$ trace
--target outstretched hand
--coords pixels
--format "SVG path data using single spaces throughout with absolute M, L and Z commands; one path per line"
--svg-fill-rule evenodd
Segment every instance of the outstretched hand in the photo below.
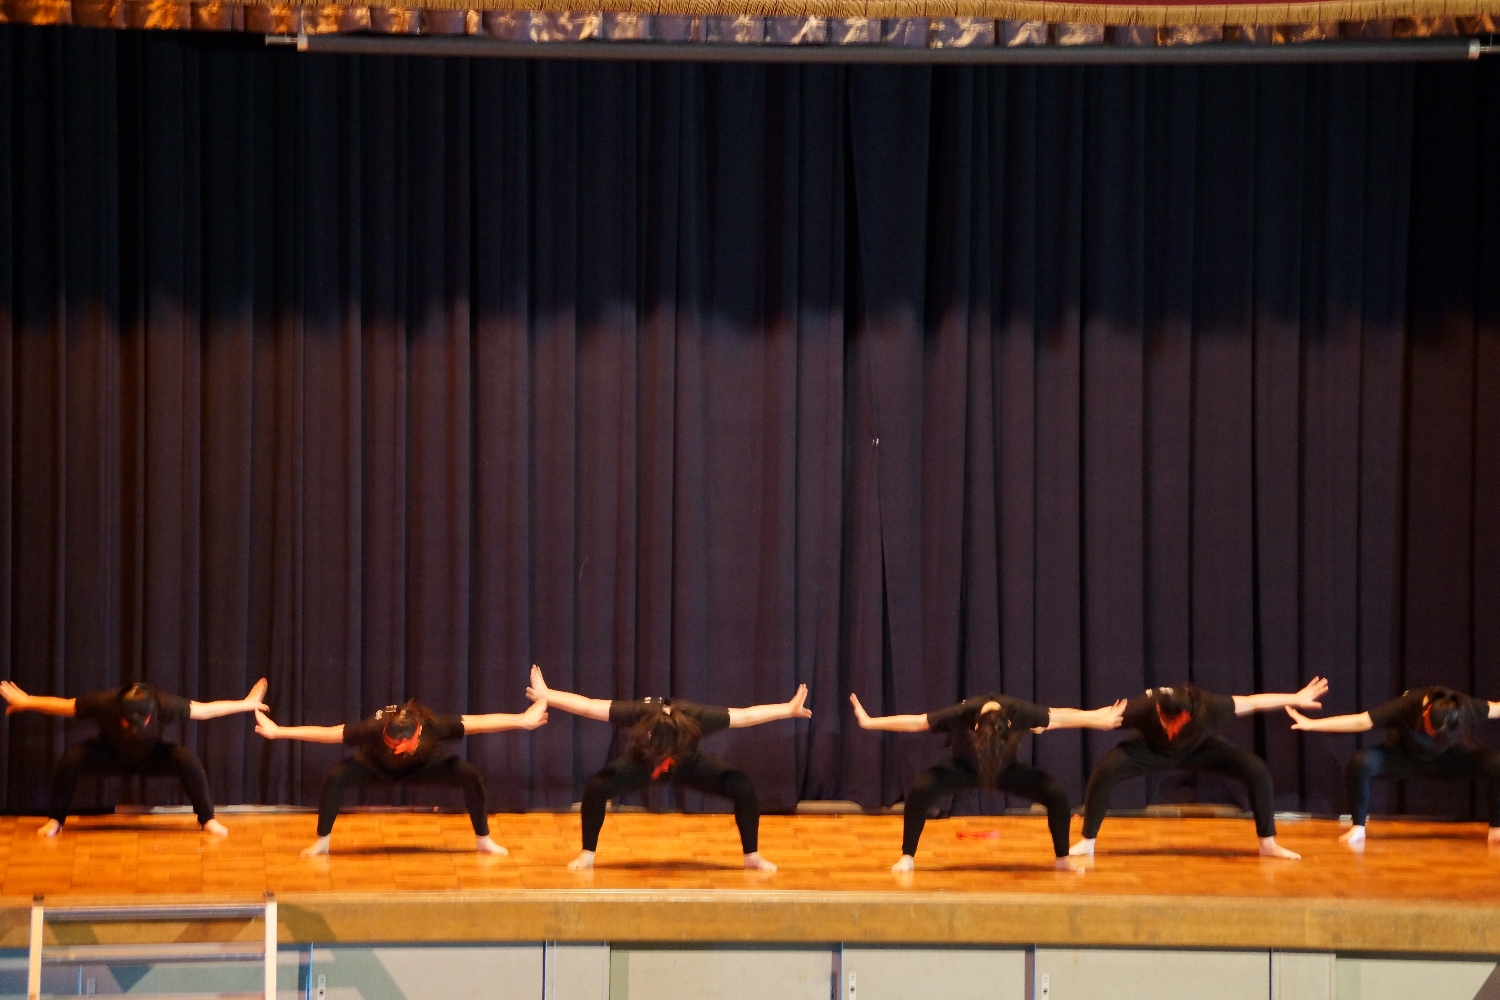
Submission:
M 1128 702 L 1122 698 L 1111 705 L 1099 710 L 1103 715 L 1107 724 L 1105 728 L 1112 729 L 1119 728 L 1122 724 L 1123 718 Z
M 252 687 L 242 702 L 245 709 L 260 712 L 268 712 L 268 707 L 264 702 L 264 698 L 268 685 L 267 678 L 260 678 Z
M 1285 710 L 1289 716 L 1293 719 L 1293 723 L 1291 727 L 1294 730 L 1306 730 L 1311 731 L 1313 721 L 1290 706 L 1286 706 Z
M 265 738 L 274 740 L 280 737 L 280 727 L 266 715 L 263 709 L 258 709 L 254 712 L 256 721 L 255 732 Z
M 549 691 L 539 666 L 533 664 L 530 673 L 530 684 L 526 690 L 526 696 L 534 702 L 546 702 Z
M 871 717 L 868 714 L 855 694 L 851 692 L 849 699 L 853 707 L 857 724 L 862 728 L 866 729 L 870 728 Z
M 809 694 L 806 683 L 799 685 L 795 695 L 786 703 L 789 709 L 789 718 L 812 718 L 812 713 L 804 704 Z
M 548 720 L 546 699 L 540 699 L 534 701 L 520 717 L 520 727 L 525 729 L 532 730 L 546 724 Z
M 1316 709 L 1322 707 L 1320 699 L 1329 690 L 1329 683 L 1325 678 L 1318 676 L 1309 681 L 1303 688 L 1296 693 L 1296 701 L 1292 702 L 1295 707 L 1303 709 Z
M 10 680 L 2 680 L 0 684 L 0 695 L 8 704 L 5 714 L 12 714 L 26 709 L 30 696 Z

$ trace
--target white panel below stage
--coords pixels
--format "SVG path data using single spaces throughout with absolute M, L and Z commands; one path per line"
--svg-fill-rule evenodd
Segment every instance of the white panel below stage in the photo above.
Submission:
M 936 948 L 881 948 L 865 946 L 844 946 L 841 958 L 843 989 L 842 1000 L 1015 1000 L 1029 1000 L 1026 993 L 1026 949 Z
M 1500 1000 L 1500 978 L 1494 961 L 1454 961 L 1359 957 L 1339 957 L 1335 964 L 1336 989 L 1334 1000 L 1479 1000 Z
M 1168 996 L 1174 1000 L 1267 1000 L 1270 994 L 1270 953 L 1263 951 L 1247 952 L 1036 948 L 1034 966 L 1034 996 L 1039 1000 L 1159 1000 Z
M 834 948 L 766 945 L 687 947 L 643 947 L 631 945 L 611 949 L 610 1000 L 822 1000 L 829 1000 L 834 988 Z

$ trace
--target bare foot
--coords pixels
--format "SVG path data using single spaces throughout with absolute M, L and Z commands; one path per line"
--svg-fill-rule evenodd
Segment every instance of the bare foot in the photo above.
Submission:
M 49 820 L 36 830 L 38 836 L 49 838 L 55 837 L 60 833 L 61 825 L 57 820 Z
M 1277 844 L 1274 837 L 1260 838 L 1259 850 L 1260 856 L 1288 860 L 1300 860 L 1301 856 Z
M 300 857 L 309 858 L 325 855 L 329 853 L 330 836 L 321 836 L 314 843 L 300 852 Z
M 227 837 L 230 831 L 221 823 L 216 819 L 211 819 L 202 825 L 202 831 L 218 837 Z
M 1366 840 L 1366 830 L 1364 825 L 1355 825 L 1339 837 L 1339 842 L 1351 846 L 1361 845 Z M 1490 838 L 1491 842 L 1497 842 L 1492 829 Z
M 778 869 L 775 864 L 761 857 L 757 851 L 749 854 L 744 854 L 744 868 L 751 870 L 756 870 L 766 872 L 774 872 Z
M 1064 856 L 1055 859 L 1055 869 L 1059 871 L 1068 871 L 1081 874 L 1087 871 L 1087 867 L 1086 863 L 1073 856 Z
M 914 856 L 903 854 L 896 863 L 891 866 L 891 872 L 895 874 L 905 874 L 913 872 L 915 867 Z
M 495 842 L 489 835 L 476 837 L 476 850 L 481 853 L 500 856 L 508 855 L 508 850 L 503 846 Z
M 1096 838 L 1084 838 L 1072 846 L 1069 851 L 1069 855 L 1075 857 L 1093 856 L 1095 852 L 1095 848 Z
M 1500 827 L 1492 827 L 1488 829 L 1487 842 L 1491 845 L 1500 845 Z
M 594 865 L 595 852 L 584 850 L 574 859 L 568 863 L 567 868 L 570 870 L 576 871 L 592 869 Z

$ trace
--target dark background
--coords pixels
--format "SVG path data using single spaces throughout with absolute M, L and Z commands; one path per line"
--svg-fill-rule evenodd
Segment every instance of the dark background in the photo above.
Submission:
M 921 712 L 992 688 L 1051 704 L 1090 707 L 1186 676 L 1221 693 L 1292 690 L 1316 673 L 1332 679 L 1327 712 L 1353 711 L 1432 682 L 1500 699 L 1500 65 L 1264 68 L 796 68 L 315 57 L 196 35 L 4 27 L 0 40 L 0 672 L 31 692 L 73 695 L 138 677 L 201 700 L 239 696 L 263 674 L 279 722 L 336 724 L 412 694 L 447 712 L 520 711 L 530 661 L 557 686 L 601 697 L 668 693 L 731 706 L 782 700 L 808 682 L 814 719 L 724 734 L 713 748 L 749 769 L 770 809 L 817 797 L 887 804 L 942 749 L 936 738 L 859 732 L 844 700 L 852 689 L 876 712 Z M 543 731 L 470 739 L 498 809 L 565 806 L 610 750 L 610 727 L 557 714 Z M 263 742 L 237 717 L 185 727 L 224 802 L 308 802 L 338 748 Z M 1293 735 L 1279 713 L 1233 731 L 1271 761 L 1279 808 L 1344 812 L 1340 771 L 1354 738 Z M 38 812 L 54 755 L 88 729 L 28 714 L 5 723 L 3 808 Z M 1088 768 L 1118 736 L 1054 732 L 1024 747 L 1080 796 Z M 1474 789 L 1421 783 L 1376 809 L 1470 816 Z M 1115 804 L 1240 795 L 1211 779 L 1122 788 Z M 177 801 L 171 782 L 87 788 L 87 797 Z

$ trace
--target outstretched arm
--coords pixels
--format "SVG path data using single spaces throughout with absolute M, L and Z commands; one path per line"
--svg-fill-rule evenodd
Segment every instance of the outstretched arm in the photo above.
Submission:
M 255 716 L 257 723 L 255 731 L 267 739 L 291 739 L 309 742 L 333 744 L 343 742 L 344 726 L 302 726 L 282 727 L 273 722 L 262 710 L 256 709 Z
M 1233 696 L 1235 715 L 1241 716 L 1260 711 L 1289 707 L 1302 709 L 1321 708 L 1320 698 L 1327 692 L 1329 686 L 1327 680 L 1321 677 L 1315 677 L 1297 693 L 1273 693 Z
M 800 684 L 792 699 L 784 703 L 780 703 L 728 709 L 731 728 L 741 728 L 783 719 L 810 718 L 812 714 L 804 705 L 808 693 L 806 684 Z
M 1084 728 L 1108 730 L 1119 728 L 1127 702 L 1124 698 L 1114 703 L 1091 711 L 1054 707 L 1049 709 L 1049 722 L 1044 730 L 1071 728 Z
M 267 679 L 261 678 L 254 684 L 245 698 L 237 700 L 223 700 L 204 703 L 195 701 L 190 702 L 190 718 L 194 720 L 205 720 L 248 711 L 264 712 L 269 711 L 263 700 L 267 687 Z
M 1489 701 L 1487 718 L 1492 720 L 1500 717 L 1500 702 L 1494 701 Z
M 8 704 L 6 715 L 24 711 L 35 711 L 51 715 L 69 717 L 75 715 L 77 699 L 29 695 L 9 680 L 0 681 L 0 695 Z
M 1291 729 L 1314 732 L 1345 733 L 1357 733 L 1367 731 L 1373 728 L 1373 721 L 1368 712 L 1321 718 L 1310 718 L 1303 715 L 1291 706 L 1286 706 L 1286 712 L 1294 719 Z
M 858 725 L 864 729 L 900 732 L 925 732 L 929 730 L 927 714 L 915 715 L 895 715 L 880 717 L 870 717 L 854 693 L 850 693 L 850 699 Z
M 523 729 L 534 730 L 547 722 L 547 712 L 548 702 L 544 700 L 535 701 L 525 712 L 518 714 L 510 714 L 498 713 L 461 716 L 466 734 L 479 734 L 514 729 Z
M 531 683 L 526 692 L 528 698 L 536 702 L 541 702 L 569 713 L 600 721 L 608 721 L 611 702 L 607 700 L 589 698 L 572 693 L 554 690 L 548 687 L 538 666 L 533 664 L 530 676 Z

